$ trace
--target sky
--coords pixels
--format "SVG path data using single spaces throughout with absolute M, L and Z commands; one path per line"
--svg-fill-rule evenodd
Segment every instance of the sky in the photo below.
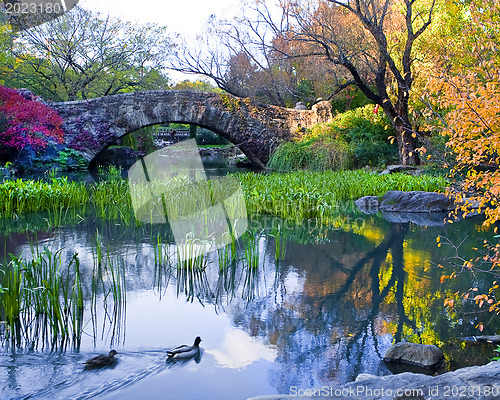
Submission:
M 202 27 L 212 13 L 220 17 L 225 17 L 235 14 L 239 7 L 239 0 L 143 0 L 139 1 L 133 0 L 80 0 L 78 5 L 95 11 L 99 11 L 126 20 L 132 21 L 157 23 L 168 28 L 169 32 L 176 32 L 193 36 L 201 31 Z
M 139 1 L 133 0 L 80 0 L 78 5 L 84 8 L 99 12 L 128 21 L 143 23 L 156 23 L 167 28 L 169 33 L 179 33 L 187 39 L 194 39 L 196 35 L 201 33 L 204 26 L 211 14 L 226 18 L 236 14 L 239 9 L 239 0 L 143 0 Z M 196 80 L 202 78 L 199 76 L 189 75 L 169 70 L 168 75 L 173 81 Z

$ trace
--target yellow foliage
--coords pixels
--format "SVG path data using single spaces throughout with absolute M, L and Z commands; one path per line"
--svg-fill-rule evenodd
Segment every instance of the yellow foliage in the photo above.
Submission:
M 478 9 L 473 2 L 469 7 L 469 17 L 461 28 L 461 46 L 455 46 L 453 62 L 447 53 L 435 65 L 433 70 L 429 72 L 427 83 L 428 98 L 443 114 L 438 128 L 448 139 L 447 145 L 453 152 L 457 161 L 456 172 L 465 171 L 465 180 L 457 197 L 462 200 L 461 211 L 466 215 L 470 210 L 470 203 L 485 209 L 487 218 L 484 224 L 489 225 L 500 220 L 500 209 L 498 205 L 500 194 L 500 34 L 498 27 L 500 16 L 500 6 L 498 0 L 486 0 Z M 474 193 L 467 199 L 463 193 Z M 463 52 L 457 55 L 458 48 Z

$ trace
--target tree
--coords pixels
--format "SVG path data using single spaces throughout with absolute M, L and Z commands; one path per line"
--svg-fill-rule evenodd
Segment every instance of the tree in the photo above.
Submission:
M 308 60 L 285 60 L 273 47 L 279 47 L 279 42 L 270 47 L 270 42 L 278 40 L 274 31 L 252 19 L 252 9 L 248 8 L 242 16 L 232 20 L 217 20 L 213 16 L 209 22 L 209 27 L 203 35 L 198 38 L 198 47 L 184 44 L 180 44 L 171 62 L 171 68 L 181 72 L 204 75 L 212 79 L 220 89 L 239 97 L 249 97 L 265 103 L 283 106 L 293 106 L 299 101 L 313 102 L 318 97 L 324 97 L 328 91 L 324 89 L 332 84 L 332 69 Z
M 331 82 L 336 83 L 329 97 L 350 86 L 357 86 L 366 97 L 382 109 L 394 126 L 399 149 L 400 162 L 405 165 L 418 164 L 419 160 L 416 143 L 417 133 L 413 128 L 410 112 L 409 101 L 414 79 L 414 45 L 431 24 L 436 0 L 321 0 L 317 2 L 299 1 L 293 2 L 284 0 L 279 3 L 281 11 L 277 19 L 275 11 L 268 8 L 265 1 L 257 1 L 247 14 L 255 16 L 253 20 L 248 17 L 243 19 L 248 29 L 244 30 L 234 21 L 221 37 L 225 40 L 224 46 L 230 49 L 232 55 L 242 50 L 262 70 L 266 69 L 278 77 L 272 67 L 277 66 L 279 71 L 289 71 L 293 76 L 306 77 L 304 66 L 329 65 Z M 214 78 L 221 88 L 231 91 L 222 72 L 227 72 L 227 64 L 223 63 L 221 53 L 211 53 L 212 57 L 203 59 L 200 53 L 190 53 L 188 62 L 184 63 L 184 71 L 201 73 Z M 246 32 L 254 34 L 250 40 Z M 262 50 L 258 54 L 256 48 Z
M 170 41 L 166 34 L 165 28 L 151 25 L 136 25 L 100 15 L 76 6 L 74 9 L 57 19 L 19 33 L 13 47 L 14 61 L 0 66 L 0 72 L 11 86 L 26 87 L 53 100 L 70 100 L 85 99 L 135 90 L 164 88 L 169 82 L 162 71 L 162 62 L 170 50 Z
M 455 164 L 452 172 L 458 183 L 449 190 L 457 199 L 460 205 L 456 212 L 461 216 L 467 216 L 473 209 L 485 210 L 484 226 L 494 226 L 493 232 L 497 233 L 500 216 L 500 42 L 500 4 L 495 0 L 486 0 L 479 5 L 473 2 L 453 4 L 457 11 L 446 15 L 447 20 L 441 35 L 434 35 L 434 41 L 441 47 L 435 54 L 434 62 L 427 70 L 427 91 L 422 98 L 432 110 L 429 128 L 440 132 L 447 140 L 447 148 L 453 155 Z M 472 270 L 476 275 L 483 271 L 485 276 L 495 279 L 486 293 L 480 293 L 476 287 L 462 294 L 464 299 L 471 298 L 481 307 L 500 315 L 500 245 L 497 237 L 491 233 L 492 239 L 484 241 L 484 246 L 479 257 L 475 259 L 463 260 L 462 270 Z M 446 305 L 454 307 L 454 299 L 447 299 Z M 479 322 L 476 328 L 483 329 L 483 322 Z
M 414 44 L 431 24 L 435 2 L 411 0 L 394 1 L 388 0 L 351 0 L 345 1 L 327 0 L 314 9 L 302 4 L 286 5 L 286 11 L 292 21 L 287 36 L 292 41 L 303 43 L 304 53 L 296 55 L 283 54 L 285 56 L 318 57 L 343 69 L 350 77 L 339 89 L 353 85 L 357 86 L 371 101 L 382 108 L 394 127 L 398 144 L 400 162 L 405 165 L 418 164 L 419 159 L 416 147 L 416 135 L 410 117 L 409 101 L 414 79 Z
M 47 146 L 49 140 L 62 143 L 64 134 L 62 128 L 63 121 L 55 111 L 40 101 L 36 98 L 26 98 L 17 91 L 0 85 L 0 145 L 11 151 L 19 151 L 28 146 L 36 150 Z
M 221 90 L 206 81 L 200 80 L 195 81 L 183 80 L 183 81 L 176 83 L 172 88 L 176 90 L 187 90 L 201 92 L 219 92 Z
M 425 99 L 439 117 L 433 120 L 430 128 L 438 131 L 447 138 L 448 149 L 453 153 L 455 162 L 455 171 L 463 176 L 463 182 L 456 195 L 461 198 L 468 196 L 468 200 L 462 208 L 466 213 L 469 208 L 467 203 L 477 203 L 487 210 L 485 224 L 490 225 L 500 220 L 500 170 L 500 29 L 498 28 L 500 20 L 500 6 L 496 0 L 487 0 L 480 8 L 474 3 L 465 6 L 468 15 L 466 19 L 460 18 L 460 31 L 453 44 L 442 50 L 427 75 L 427 93 Z

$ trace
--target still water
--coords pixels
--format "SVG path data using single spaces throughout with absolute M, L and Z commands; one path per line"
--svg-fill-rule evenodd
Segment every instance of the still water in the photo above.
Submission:
M 350 382 L 360 373 L 383 375 L 392 373 L 382 361 L 383 354 L 394 341 L 408 340 L 449 346 L 449 340 L 477 334 L 475 326 L 482 317 L 472 313 L 457 318 L 445 311 L 443 294 L 467 290 L 471 285 L 486 288 L 489 282 L 464 270 L 456 279 L 440 281 L 441 276 L 450 272 L 448 259 L 458 252 L 465 257 L 474 255 L 473 246 L 492 234 L 481 229 L 481 220 L 473 218 L 446 226 L 422 226 L 409 222 L 392 223 L 378 216 L 361 214 L 348 204 L 343 212 L 328 228 L 307 220 L 298 226 L 272 217 L 256 217 L 249 222 L 259 254 L 259 269 L 251 269 L 245 264 L 243 243 L 237 243 L 237 260 L 225 269 L 219 269 L 217 252 L 209 255 L 206 270 L 189 278 L 167 263 L 154 263 L 161 227 L 126 225 L 117 221 L 105 221 L 86 215 L 77 222 L 57 228 L 44 228 L 44 215 L 27 216 L 15 221 L 2 221 L 0 240 L 0 258 L 6 253 L 29 255 L 35 243 L 41 248 L 62 249 L 61 258 L 68 260 L 77 252 L 84 278 L 82 284 L 86 298 L 84 333 L 79 346 L 56 350 L 40 343 L 31 349 L 9 347 L 5 340 L 0 348 L 0 398 L 5 399 L 198 399 L 237 400 L 265 394 L 290 393 L 291 388 L 309 389 Z M 118 316 L 103 307 L 104 292 L 91 296 L 92 268 L 97 236 L 109 257 L 119 261 L 123 268 L 126 305 Z M 182 344 L 191 344 L 196 336 L 201 336 L 202 358 L 179 364 L 165 363 L 167 349 Z M 96 354 L 107 353 L 112 347 L 118 351 L 119 362 L 112 368 L 84 371 L 81 363 Z M 482 353 L 472 361 L 470 355 L 455 354 L 451 347 L 445 369 L 488 360 Z M 460 247 L 437 246 L 436 238 L 439 234 Z M 174 245 L 167 242 L 160 246 L 167 255 L 175 251 Z M 98 319 L 92 320 L 89 303 L 97 303 Z M 276 234 L 280 229 L 280 259 L 276 260 Z M 490 325 L 484 333 L 492 333 L 495 327 Z

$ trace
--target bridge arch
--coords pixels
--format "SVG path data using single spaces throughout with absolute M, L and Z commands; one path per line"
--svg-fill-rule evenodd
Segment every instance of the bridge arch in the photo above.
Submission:
M 220 135 L 239 147 L 254 165 L 264 167 L 271 153 L 279 143 L 290 140 L 292 133 L 300 129 L 307 128 L 319 122 L 327 122 L 332 116 L 329 102 L 321 102 L 313 106 L 313 110 L 297 110 L 267 105 L 247 99 L 242 99 L 226 94 L 170 90 L 158 90 L 156 91 L 135 92 L 79 101 L 56 103 L 51 105 L 58 111 L 64 122 L 66 144 L 80 151 L 88 161 L 92 161 L 95 157 L 122 137 L 141 128 L 157 124 L 178 123 L 191 124 L 206 128 Z

